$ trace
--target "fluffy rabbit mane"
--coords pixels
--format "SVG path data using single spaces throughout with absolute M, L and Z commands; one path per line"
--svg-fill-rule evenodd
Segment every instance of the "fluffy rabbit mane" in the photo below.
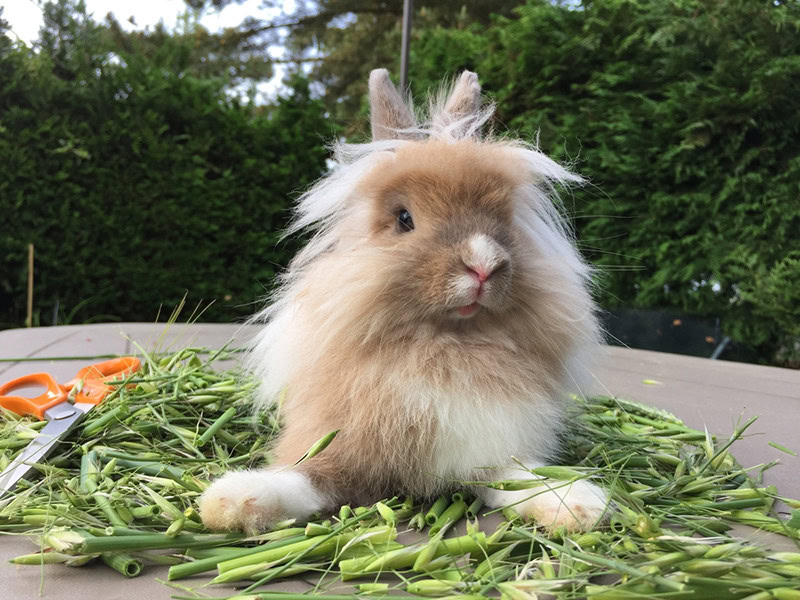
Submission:
M 467 372 L 459 385 L 444 370 L 430 369 L 427 382 L 456 390 L 472 390 L 500 397 L 526 395 L 537 399 L 579 390 L 589 374 L 586 364 L 600 336 L 590 292 L 590 269 L 578 253 L 556 195 L 557 187 L 582 182 L 579 177 L 542 154 L 535 145 L 481 132 L 494 113 L 494 105 L 453 106 L 454 87 L 465 84 L 465 76 L 432 99 L 426 119 L 405 124 L 369 143 L 334 145 L 335 168 L 299 198 L 288 234 L 307 231 L 311 238 L 282 275 L 267 307 L 250 321 L 264 325 L 252 344 L 248 365 L 262 380 L 261 401 L 269 404 L 288 392 L 293 427 L 307 429 L 306 439 L 312 441 L 334 428 L 336 412 L 353 427 L 384 428 L 363 444 L 389 448 L 412 426 L 398 414 L 424 414 L 428 403 L 438 403 L 431 420 L 459 420 L 463 406 L 434 399 L 419 382 L 420 370 L 431 364 L 431 348 L 442 342 L 448 349 L 437 356 L 458 372 L 461 349 L 481 366 L 481 373 Z M 529 245 L 541 295 L 525 323 L 511 327 L 517 334 L 478 327 L 461 338 L 413 321 L 413 308 L 401 315 L 384 311 L 373 300 L 385 292 L 393 265 L 384 251 L 372 247 L 364 223 L 363 183 L 397 153 L 434 143 L 465 151 L 491 149 L 509 165 L 519 183 L 514 190 L 513 223 Z M 471 426 L 477 436 L 489 422 L 502 429 L 510 418 L 518 420 L 517 431 L 511 431 L 495 451 L 482 452 L 486 461 L 508 460 L 507 448 L 529 436 L 542 438 L 537 455 L 552 453 L 563 414 L 563 402 L 541 400 L 534 414 L 521 407 L 494 414 L 494 403 L 461 419 L 477 419 Z M 520 343 L 515 335 L 531 337 L 543 350 L 532 350 L 536 364 L 509 365 L 507 358 L 480 349 L 489 346 L 511 349 Z M 403 407 L 375 405 L 383 392 L 402 398 Z M 304 411 L 319 413 L 302 425 Z M 415 114 L 408 99 L 404 102 L 410 116 Z M 362 406 L 350 408 L 343 396 Z M 381 411 L 389 411 L 393 418 L 380 417 Z M 373 104 L 373 133 L 377 107 Z M 333 381 L 323 393 L 324 381 Z M 326 401 L 320 394 L 336 396 Z

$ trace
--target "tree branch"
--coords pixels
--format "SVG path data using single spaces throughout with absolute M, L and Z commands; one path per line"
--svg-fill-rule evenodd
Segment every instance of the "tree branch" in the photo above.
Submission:
M 400 11 L 375 8 L 364 8 L 343 12 L 328 11 L 306 16 L 296 20 L 277 23 L 273 22 L 246 30 L 252 33 L 260 33 L 265 31 L 283 28 L 294 28 L 316 22 L 326 22 L 336 17 L 346 14 L 392 14 L 399 15 Z

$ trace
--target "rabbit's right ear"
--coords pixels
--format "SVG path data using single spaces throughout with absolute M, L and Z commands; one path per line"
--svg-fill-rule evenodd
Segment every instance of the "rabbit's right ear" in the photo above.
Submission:
M 411 111 L 389 78 L 389 72 L 385 69 L 376 69 L 371 71 L 369 79 L 369 92 L 372 134 L 373 141 L 396 138 L 407 137 L 411 136 L 399 134 L 397 130 L 407 130 L 416 126 L 416 121 Z

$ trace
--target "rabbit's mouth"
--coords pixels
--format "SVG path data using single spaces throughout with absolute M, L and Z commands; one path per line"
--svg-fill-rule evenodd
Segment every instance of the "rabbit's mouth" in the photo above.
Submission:
M 462 318 L 469 318 L 476 314 L 481 306 L 477 301 L 471 304 L 459 307 L 457 311 L 458 316 Z
M 488 311 L 494 314 L 507 306 L 510 283 L 510 270 L 507 266 L 502 268 L 490 277 L 484 276 L 478 276 L 470 274 L 461 274 L 452 286 L 458 291 L 448 309 L 453 317 L 459 320 L 472 318 L 480 312 Z

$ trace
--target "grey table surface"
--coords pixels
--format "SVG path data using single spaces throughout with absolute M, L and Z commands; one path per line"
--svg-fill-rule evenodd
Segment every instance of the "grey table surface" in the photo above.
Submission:
M 759 415 L 750 435 L 736 444 L 735 455 L 744 466 L 751 466 L 779 459 L 781 463 L 766 473 L 765 481 L 776 485 L 784 496 L 800 498 L 800 458 L 788 455 L 768 445 L 772 442 L 800 452 L 800 371 L 698 358 L 639 350 L 610 347 L 604 350 L 595 367 L 593 393 L 615 395 L 669 410 L 691 426 L 727 436 L 741 419 Z M 254 330 L 236 325 L 220 324 L 175 324 L 167 328 L 164 324 L 119 323 L 8 330 L 0 333 L 0 383 L 27 373 L 47 371 L 61 381 L 70 378 L 96 355 L 135 353 L 137 344 L 146 349 L 178 349 L 190 345 L 217 348 L 233 340 L 234 346 L 243 344 Z M 24 599 L 41 597 L 56 600 L 75 600 L 96 597 L 105 600 L 162 600 L 178 592 L 158 582 L 156 578 L 166 579 L 166 568 L 149 566 L 140 577 L 128 581 L 102 565 L 90 565 L 81 568 L 47 567 L 43 570 L 33 567 L 17 567 L 6 562 L 14 556 L 35 551 L 35 547 L 27 537 L 6 535 L 0 541 L 0 599 Z M 744 534 L 766 540 L 776 548 L 786 543 L 782 539 L 747 530 Z M 309 584 L 299 579 L 281 585 L 287 590 L 302 591 L 309 588 Z M 202 590 L 210 596 L 223 596 L 234 592 L 232 588 L 215 588 Z M 206 581 L 201 578 L 181 582 L 193 587 Z M 75 357 L 70 360 L 36 360 L 50 357 Z

